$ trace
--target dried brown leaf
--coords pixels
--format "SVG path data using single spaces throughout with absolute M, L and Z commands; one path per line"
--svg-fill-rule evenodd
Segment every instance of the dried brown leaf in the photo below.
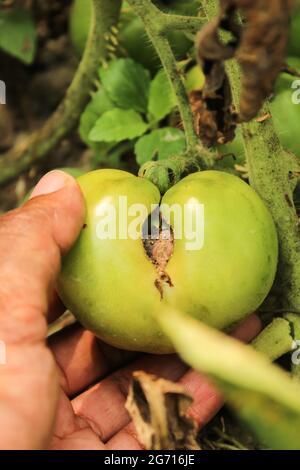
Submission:
M 272 93 L 276 79 L 281 71 L 284 64 L 289 34 L 290 19 L 294 0 L 220 0 L 220 14 L 210 22 L 198 35 L 198 52 L 200 61 L 203 66 L 208 83 L 213 83 L 212 71 L 215 66 L 220 70 L 226 60 L 236 57 L 242 67 L 242 84 L 239 119 L 242 122 L 248 121 L 255 117 L 262 106 L 265 99 Z M 230 36 L 226 43 L 221 37 L 221 31 L 226 31 Z M 243 22 L 239 22 L 239 14 L 243 18 Z M 222 78 L 222 73 L 218 80 Z
M 187 394 L 181 385 L 147 374 L 141 370 L 133 374 L 133 382 L 130 389 L 126 405 L 135 425 L 139 439 L 143 446 L 148 450 L 200 450 L 196 440 L 197 429 L 195 424 L 191 418 L 187 417 L 187 410 L 192 402 L 192 398 Z

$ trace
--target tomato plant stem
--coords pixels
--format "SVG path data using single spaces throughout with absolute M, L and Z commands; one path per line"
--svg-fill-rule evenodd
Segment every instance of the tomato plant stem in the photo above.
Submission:
M 264 329 L 252 343 L 252 345 L 257 351 L 261 352 L 266 355 L 270 360 L 274 361 L 276 360 L 285 354 L 291 352 L 293 349 L 293 343 L 294 339 L 292 335 L 291 327 L 289 321 L 283 318 L 276 318 Z
M 3 185 L 25 171 L 33 164 L 45 158 L 50 151 L 59 143 L 61 139 L 75 127 L 84 108 L 90 97 L 90 92 L 94 84 L 97 74 L 97 70 L 102 61 L 107 57 L 107 38 L 111 32 L 111 27 L 117 23 L 121 6 L 121 0 L 115 0 L 107 2 L 106 0 L 93 0 L 93 19 L 90 34 L 83 57 L 76 73 L 63 101 L 57 109 L 40 130 L 31 135 L 19 145 L 0 157 L 0 185 Z
M 166 24 L 166 20 L 170 15 L 166 15 L 153 5 L 150 0 L 129 0 L 128 2 L 131 6 L 136 14 L 140 17 L 144 24 L 146 31 L 154 46 L 159 56 L 163 66 L 167 74 L 177 99 L 178 106 L 185 132 L 188 149 L 193 149 L 199 145 L 199 141 L 194 128 L 194 121 L 193 116 L 180 72 L 177 66 L 176 60 L 168 40 L 162 32 Z
M 199 30 L 204 24 L 203 18 L 194 18 L 168 14 L 162 12 L 149 0 L 127 0 L 132 8 L 141 19 L 144 24 L 147 33 L 155 48 L 170 82 L 176 97 L 182 123 L 184 128 L 187 146 L 186 153 L 180 156 L 175 156 L 162 162 L 149 162 L 141 168 L 140 175 L 149 179 L 157 185 L 162 194 L 172 185 L 179 181 L 184 173 L 185 174 L 203 169 L 211 168 L 214 160 L 214 156 L 207 148 L 203 146 L 195 131 L 194 118 L 182 78 L 181 74 L 178 68 L 174 54 L 167 38 L 167 33 L 171 31 L 175 28 L 181 30 L 188 29 L 194 32 Z
M 203 17 L 194 17 L 178 15 L 161 13 L 160 20 L 158 27 L 161 34 L 165 34 L 176 30 L 179 31 L 185 31 L 191 33 L 197 33 L 204 25 L 208 21 Z

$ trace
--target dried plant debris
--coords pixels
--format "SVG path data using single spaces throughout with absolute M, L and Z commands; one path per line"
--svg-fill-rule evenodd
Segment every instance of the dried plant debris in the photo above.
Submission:
M 246 122 L 255 117 L 262 106 L 264 101 L 272 92 L 277 77 L 282 69 L 285 59 L 289 33 L 290 18 L 294 2 L 293 0 L 220 0 L 220 14 L 214 19 L 198 34 L 198 49 L 199 57 L 207 79 L 207 85 L 204 90 L 204 97 L 210 93 L 215 81 L 223 79 L 226 74 L 223 68 L 226 60 L 236 57 L 242 68 L 242 86 L 239 118 L 239 122 Z M 242 23 L 239 19 L 240 14 L 243 19 Z
M 237 120 L 237 116 L 232 105 L 232 98 L 229 83 L 225 74 L 223 74 L 224 79 L 219 88 L 215 89 L 209 86 L 209 80 L 203 91 L 194 91 L 190 93 L 189 97 L 192 110 L 194 117 L 194 123 L 196 132 L 205 146 L 210 147 L 220 144 L 224 144 L 233 140 L 235 136 L 235 132 Z M 217 67 L 214 67 L 214 71 L 210 76 L 214 81 L 214 76 L 218 76 Z
M 161 299 L 163 298 L 163 294 L 164 284 L 173 287 L 173 285 L 170 277 L 165 270 L 174 250 L 174 236 L 172 228 L 163 218 L 158 207 L 156 211 L 153 212 L 147 220 L 144 226 L 145 231 L 143 233 L 143 243 L 146 254 L 154 265 L 158 275 L 155 284 L 156 287 L 160 293 Z
M 146 450 L 200 450 L 196 441 L 197 429 L 193 420 L 187 416 L 187 410 L 192 402 L 192 398 L 187 394 L 181 385 L 138 371 L 133 374 L 133 381 L 129 393 L 126 405 L 135 425 L 139 440 Z

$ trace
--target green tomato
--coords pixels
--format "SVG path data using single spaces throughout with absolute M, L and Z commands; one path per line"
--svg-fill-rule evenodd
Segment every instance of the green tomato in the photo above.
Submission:
M 188 71 L 186 75 L 185 86 L 187 91 L 190 92 L 197 90 L 202 90 L 204 86 L 205 82 L 205 78 L 204 74 L 199 65 L 195 65 Z
M 223 172 L 207 171 L 190 175 L 171 188 L 162 198 L 156 186 L 147 180 L 119 170 L 97 170 L 81 176 L 78 181 L 86 201 L 86 221 L 78 240 L 73 248 L 64 259 L 58 286 L 62 300 L 84 326 L 92 331 L 105 342 L 122 349 L 158 353 L 171 353 L 173 348 L 156 323 L 153 313 L 158 313 L 163 305 L 171 305 L 216 328 L 227 331 L 252 312 L 263 302 L 273 283 L 277 262 L 277 236 L 273 221 L 267 209 L 252 188 L 238 178 Z M 161 215 L 172 225 L 175 236 L 172 255 L 167 263 L 165 271 L 172 283 L 172 287 L 166 282 L 162 285 L 163 297 L 157 286 L 158 271 L 146 253 L 142 239 L 141 231 L 147 217 L 160 202 Z M 128 206 L 133 210 L 133 204 L 142 204 L 145 210 L 137 225 L 139 232 L 138 237 L 126 237 L 126 231 L 120 234 L 119 229 L 124 229 L 124 218 L 127 212 L 121 207 L 126 196 Z M 108 238 L 100 237 L 99 226 L 103 221 L 103 214 L 113 209 L 117 218 L 117 231 Z M 187 232 L 187 221 L 196 221 L 194 214 L 198 207 L 204 207 L 204 225 L 199 225 L 194 232 L 196 245 L 192 245 L 191 232 Z M 174 205 L 185 214 L 183 218 L 168 215 L 166 207 Z M 132 225 L 136 218 L 129 212 L 128 221 Z M 201 236 L 203 226 L 204 242 Z
M 119 55 L 128 55 L 134 60 L 140 63 L 146 68 L 154 72 L 158 70 L 161 66 L 159 58 L 146 32 L 142 21 L 132 11 L 129 6 L 124 5 L 122 9 L 119 27 Z M 70 34 L 72 42 L 78 55 L 82 55 L 87 39 L 89 30 L 92 11 L 92 3 L 85 0 L 75 0 L 71 11 L 70 22 Z M 180 32 L 174 31 L 169 34 L 170 43 L 177 59 L 181 61 L 194 44 L 186 35 Z M 198 10 L 194 7 L 195 12 Z
M 281 75 L 276 84 L 276 93 L 274 98 L 271 102 L 270 106 L 274 122 L 275 128 L 282 144 L 285 149 L 295 154 L 300 159 L 300 144 L 299 133 L 300 111 L 300 83 L 299 78 L 286 74 L 281 74 Z M 288 63 L 290 66 L 300 71 L 300 59 L 296 58 L 289 58 Z
M 243 141 L 242 132 L 240 128 L 237 128 L 236 135 L 235 139 L 231 142 L 222 145 L 218 145 L 217 148 L 218 154 L 223 157 L 218 163 L 218 165 L 224 168 L 234 168 L 235 165 L 243 165 L 245 162 L 245 153 Z

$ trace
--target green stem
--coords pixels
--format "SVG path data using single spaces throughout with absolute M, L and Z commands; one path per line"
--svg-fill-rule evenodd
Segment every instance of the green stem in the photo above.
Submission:
M 180 72 L 177 66 L 176 60 L 168 40 L 162 32 L 165 28 L 166 22 L 172 18 L 172 15 L 166 15 L 153 5 L 150 0 L 127 0 L 134 11 L 141 19 L 144 24 L 146 31 L 154 46 L 158 54 L 169 79 L 172 87 L 177 98 L 177 102 L 186 136 L 187 146 L 188 151 L 193 150 L 200 146 L 200 150 L 204 156 L 208 151 L 202 147 L 196 134 L 194 126 L 194 120 L 190 105 Z
M 111 27 L 117 23 L 121 6 L 121 0 L 93 0 L 93 17 L 90 34 L 82 60 L 63 101 L 53 115 L 49 118 L 41 129 L 28 137 L 26 141 L 19 145 L 0 157 L 0 185 L 3 185 L 28 169 L 32 164 L 37 163 L 47 156 L 47 155 L 61 140 L 68 133 L 75 127 L 84 108 L 90 97 L 90 93 L 97 75 L 97 70 L 102 61 L 106 59 L 107 55 L 107 39 L 111 32 Z
M 274 361 L 293 350 L 293 343 L 294 339 L 292 334 L 290 322 L 285 319 L 281 318 L 276 318 L 258 335 L 252 343 L 252 346 L 258 351 L 264 354 L 272 361 Z
M 250 184 L 257 192 L 270 210 L 277 228 L 280 250 L 278 275 L 276 284 L 279 306 L 288 311 L 300 312 L 300 248 L 299 225 L 298 217 L 293 202 L 293 193 L 295 182 L 293 175 L 299 171 L 299 163 L 294 156 L 284 151 L 275 130 L 272 119 L 270 118 L 262 122 L 255 120 L 242 125 L 243 137 L 246 156 L 250 174 Z M 229 61 L 227 68 L 231 83 L 234 101 L 237 108 L 240 100 L 240 70 L 236 61 Z M 218 9 L 216 0 L 203 0 L 203 6 L 209 20 L 217 14 Z M 267 104 L 261 112 L 269 116 L 270 112 Z
M 159 29 L 160 34 L 167 34 L 176 30 L 179 31 L 184 31 L 195 34 L 198 33 L 207 21 L 206 18 L 200 17 L 194 17 L 178 15 L 168 14 L 162 13 L 160 18 Z

